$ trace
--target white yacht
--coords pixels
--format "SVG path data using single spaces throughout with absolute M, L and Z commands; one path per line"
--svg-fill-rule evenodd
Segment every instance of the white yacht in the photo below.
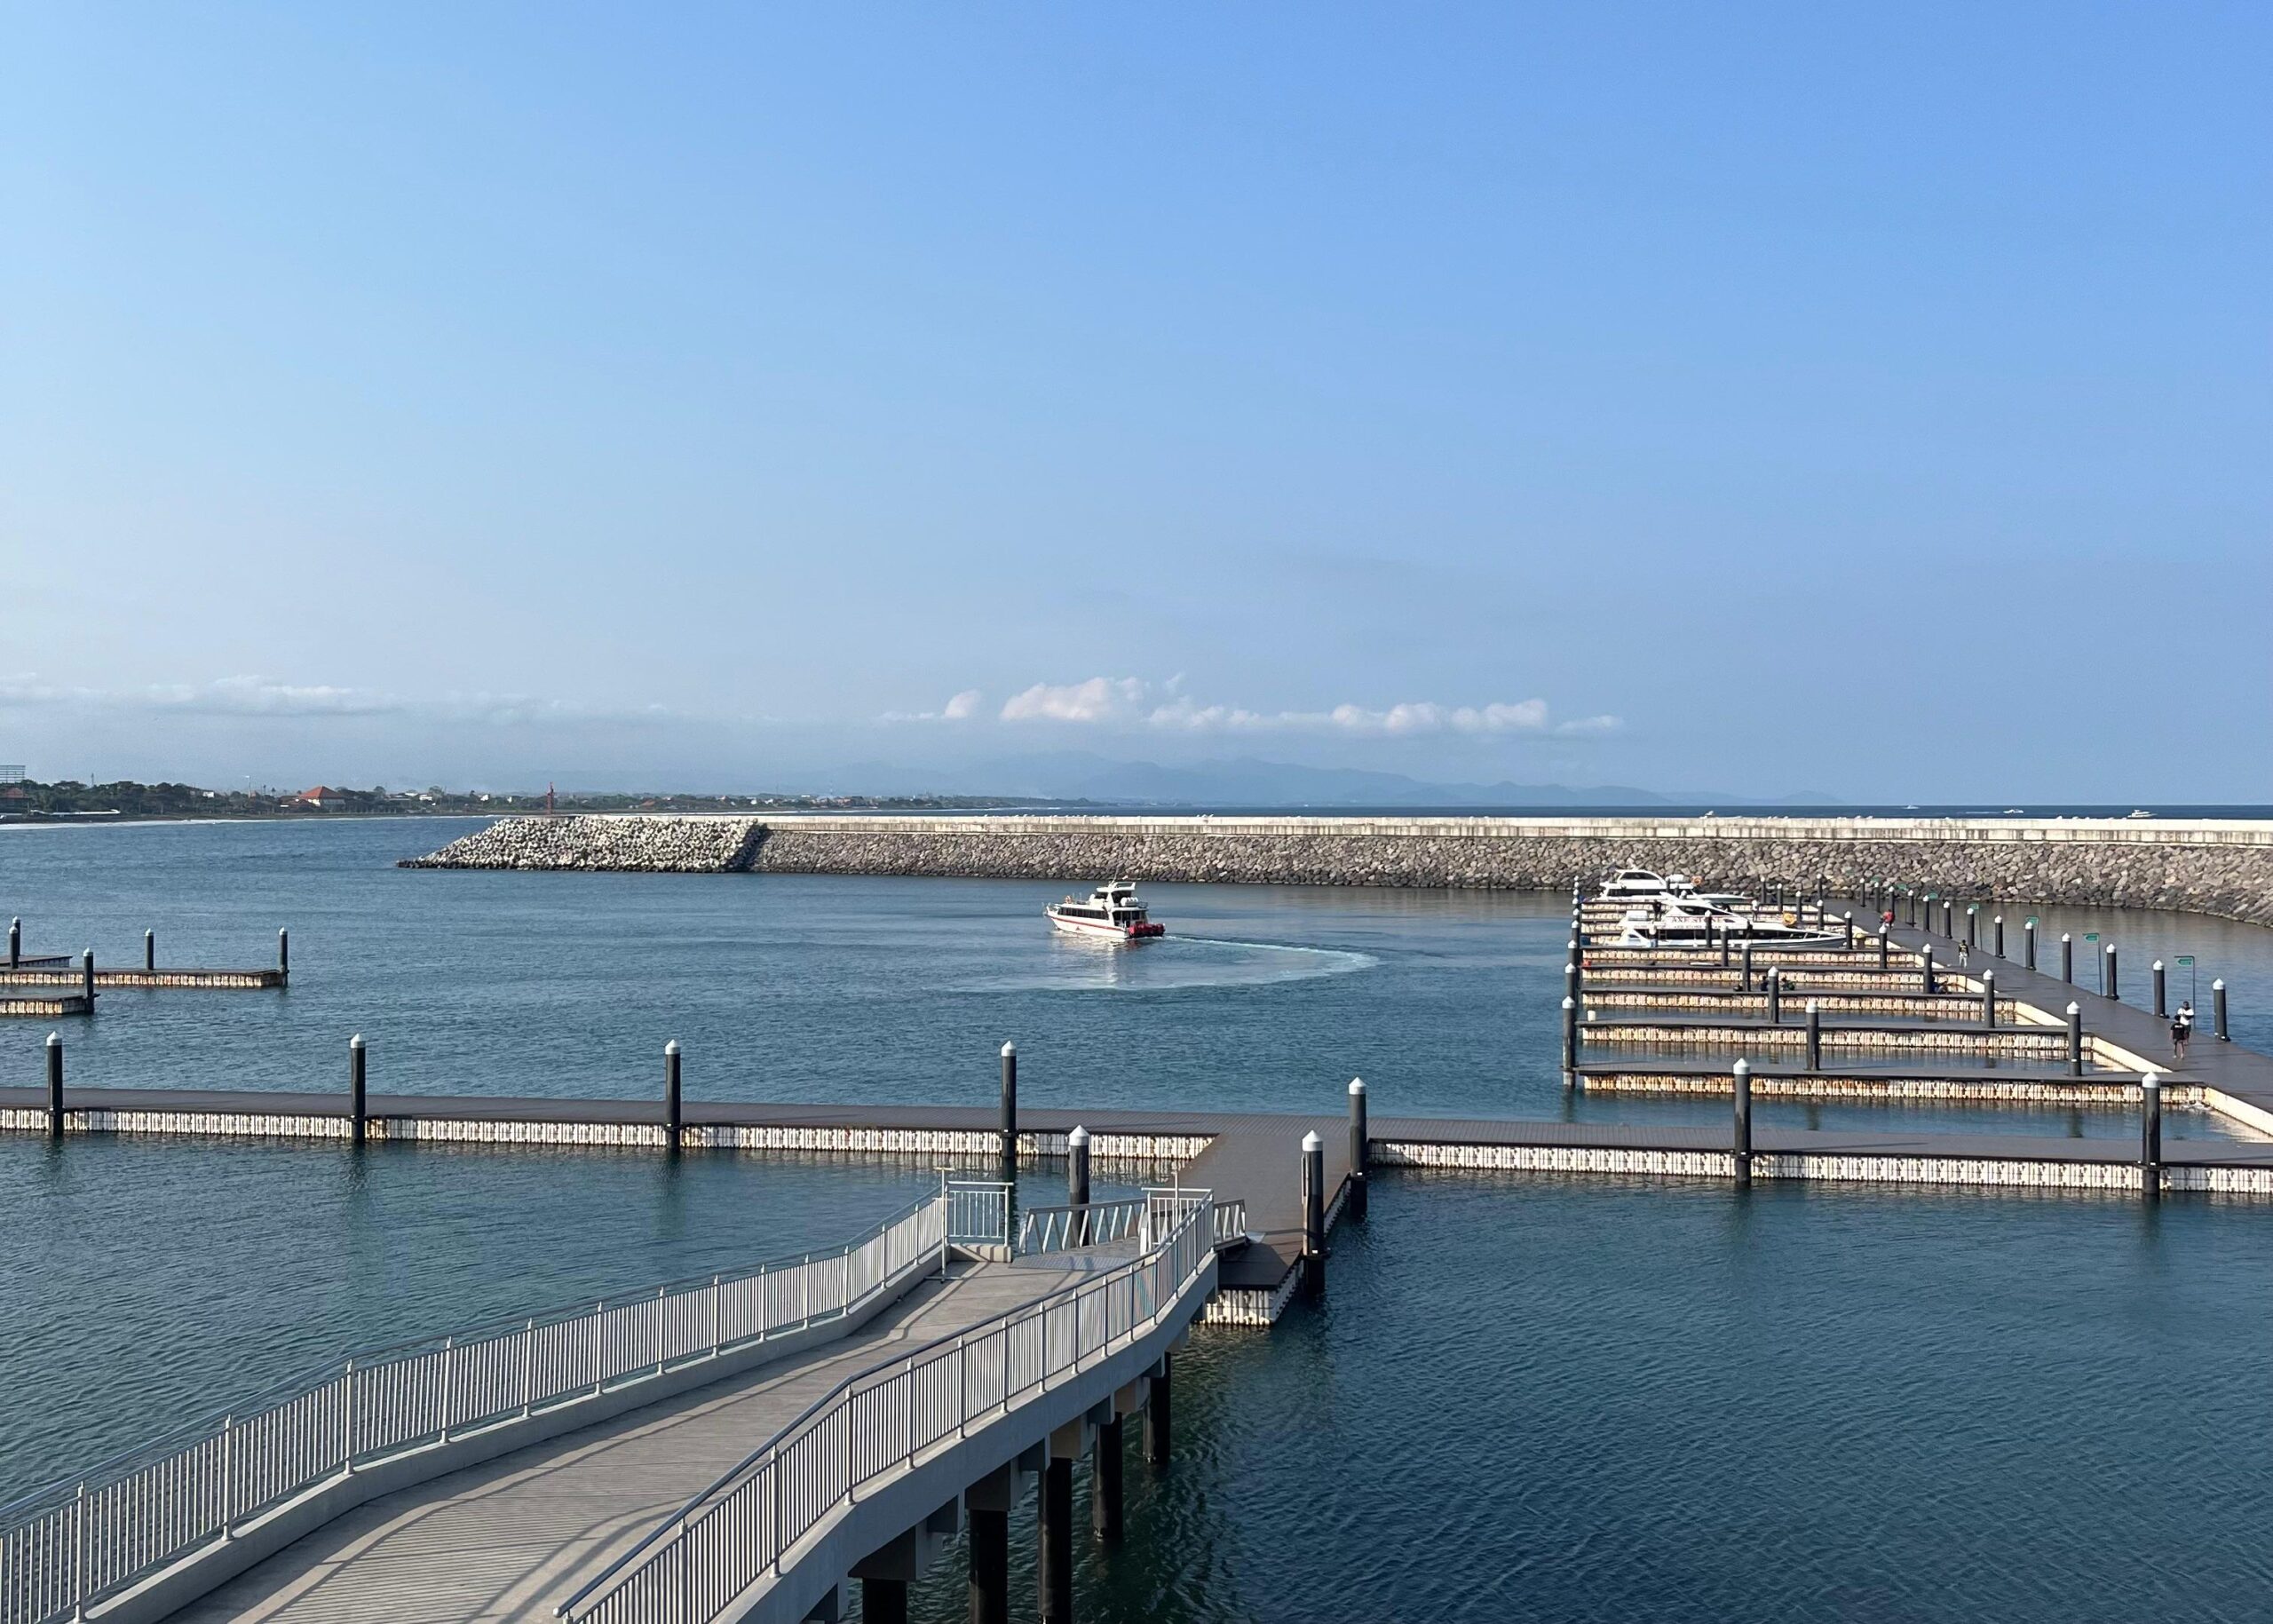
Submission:
M 1132 881 L 1114 881 L 1097 887 L 1085 901 L 1068 896 L 1059 903 L 1045 907 L 1045 915 L 1057 931 L 1072 934 L 1131 941 L 1164 935 L 1164 926 L 1149 921 L 1145 907 L 1136 895 Z
M 1764 916 L 1748 912 L 1719 908 L 1686 899 L 1673 899 L 1627 910 L 1614 945 L 1621 947 L 1708 947 L 1723 941 L 1786 947 L 1826 947 L 1841 944 L 1844 939 L 1800 923 L 1797 915 Z
M 1694 891 L 1693 883 L 1682 875 L 1661 875 L 1653 871 L 1639 869 L 1626 869 L 1616 872 L 1604 882 L 1596 899 L 1608 901 L 1659 899 L 1688 895 Z

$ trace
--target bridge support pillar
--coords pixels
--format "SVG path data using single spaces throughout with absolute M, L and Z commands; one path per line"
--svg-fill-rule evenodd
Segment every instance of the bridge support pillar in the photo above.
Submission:
M 1098 1425 L 1092 1466 L 1092 1529 L 1099 1538 L 1109 1541 L 1118 1540 L 1122 1533 L 1124 1517 L 1125 1432 L 1122 1419 L 1117 1414 Z
M 968 1624 L 1010 1624 L 1009 1517 L 1017 1481 L 1015 1469 L 1005 1465 L 966 1490 L 965 1505 L 969 1533 Z
M 1073 1624 L 1072 1459 L 1059 1454 L 1054 1447 L 1040 1477 L 1038 1485 L 1037 1582 L 1039 1615 L 1042 1624 Z
M 1143 1427 L 1143 1441 L 1146 1462 L 1155 1472 L 1166 1470 L 1170 1460 L 1171 1428 L 1171 1356 L 1164 1354 L 1156 1369 L 1147 1374 Z
M 907 1624 L 908 1614 L 908 1581 L 897 1579 L 868 1578 L 861 1580 L 861 1598 L 862 1616 L 867 1624 Z

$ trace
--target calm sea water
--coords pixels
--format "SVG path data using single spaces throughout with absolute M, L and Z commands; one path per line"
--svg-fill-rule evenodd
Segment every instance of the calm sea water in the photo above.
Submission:
M 1091 1563 L 1087 1609 L 1101 1618 L 2136 1617 L 2147 1610 L 2261 1617 L 2268 1564 L 2253 1548 L 2273 1312 L 2273 1206 L 1816 1189 L 1691 1186 L 1387 1176 L 1370 1225 L 1339 1237 L 1331 1302 L 1270 1334 L 1201 1335 L 1183 1365 L 1178 1468 L 1137 1494 L 1127 1544 Z M 1129 953 L 1059 940 L 1038 914 L 1065 886 L 947 881 L 403 873 L 390 865 L 458 831 L 431 822 L 0 830 L 0 914 L 22 913 L 31 947 L 132 961 L 153 924 L 166 963 L 265 963 L 280 923 L 293 928 L 295 984 L 287 994 L 107 994 L 101 1018 L 64 1027 L 77 1082 L 337 1089 L 351 1032 L 368 1035 L 378 1089 L 540 1094 L 652 1093 L 667 1037 L 687 1045 L 689 1092 L 718 1098 L 992 1100 L 995 1045 L 1015 1037 L 1033 1102 L 1335 1109 L 1349 1075 L 1366 1076 L 1379 1111 L 1722 1121 L 1724 1103 L 1566 1096 L 1554 1071 L 1564 905 L 1557 899 L 1275 888 L 1149 887 L 1175 938 Z M 428 1148 L 74 1140 L 63 1149 L 0 1138 L 0 1495 L 22 1489 L 352 1347 L 744 1263 L 836 1239 L 908 1200 L 930 1176 L 907 1165 Z M 2233 986 L 2237 1037 L 2273 1048 L 2273 934 L 2187 917 L 2040 913 L 2047 928 L 2116 931 L 2131 963 L 2189 951 Z M 1762 1121 L 2128 1135 L 2122 1113 L 1762 1105 Z M 44 1026 L 0 1026 L 0 1078 L 36 1083 Z M 926 1618 L 959 1612 L 946 1583 L 923 1596 Z

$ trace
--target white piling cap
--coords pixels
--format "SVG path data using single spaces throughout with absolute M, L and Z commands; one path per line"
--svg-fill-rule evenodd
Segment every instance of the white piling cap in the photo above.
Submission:
M 1819 1002 L 1815 997 L 1810 997 L 1806 1004 L 1806 1010 L 1810 1014 L 1819 1012 Z
M 1087 1148 L 1090 1137 L 1084 1127 L 1076 1125 L 1068 1135 L 1068 1148 Z
M 2063 943 L 2072 940 L 2071 933 L 2063 931 L 2061 939 Z
M 1982 978 L 1984 983 L 1992 983 L 1996 979 L 1994 969 L 1984 969 Z
M 1353 1097 L 1363 1097 L 1366 1092 L 1366 1088 L 1361 1079 L 1353 1078 L 1348 1085 L 1348 1093 Z
M 1000 1054 L 1002 1058 L 1010 1058 L 1014 1057 L 1016 1053 L 1015 1043 L 1006 1041 L 1001 1047 Z
M 59 1047 L 61 1043 L 59 1034 L 55 1032 L 51 1032 L 45 1041 L 48 1047 Z
M 1562 1008 L 1566 1010 L 1576 1009 L 1575 999 L 1566 995 L 1562 1002 Z
M 680 1052 L 680 1046 L 677 1039 L 667 1041 L 664 1052 L 668 1056 L 677 1056 Z
M 1735 1074 L 1739 1077 L 1748 1077 L 1752 1069 L 1747 1059 L 1739 1058 L 1734 1064 L 1733 1070 Z
M 1302 1142 L 1302 1149 L 1306 1154 L 1322 1150 L 1322 1141 L 1319 1135 L 1314 1131 L 1307 1132 Z
M 2105 953 L 2113 954 L 2116 950 L 2116 944 L 2111 941 L 2104 945 L 2103 950 Z
M 2156 1072 L 2150 1070 L 2142 1073 L 2141 1081 L 2142 1089 L 2158 1089 L 2160 1081 L 2158 1075 Z
M 2213 986 L 2213 991 L 2221 990 L 2226 986 L 2222 978 L 2214 979 Z
M 2153 962 L 2151 968 L 2158 971 L 2164 968 L 2163 961 L 2158 959 Z
M 362 1050 L 365 1046 L 365 1041 L 361 1034 L 358 1034 L 351 1036 L 350 1046 L 351 1050 Z
M 2071 1017 L 2080 1013 L 2079 1004 L 2072 1001 L 2066 1006 L 2066 1013 Z

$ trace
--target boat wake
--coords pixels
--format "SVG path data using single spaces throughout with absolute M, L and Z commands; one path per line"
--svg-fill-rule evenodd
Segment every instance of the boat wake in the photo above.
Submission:
M 1037 972 L 986 980 L 972 990 L 1091 991 L 1096 990 L 1155 991 L 1197 987 L 1252 986 L 1304 980 L 1364 970 L 1380 963 L 1374 955 L 1351 950 L 1169 934 L 1137 947 L 1063 936 L 1050 938 L 1049 963 Z M 1190 954 L 1177 952 L 1178 947 L 1201 949 Z

